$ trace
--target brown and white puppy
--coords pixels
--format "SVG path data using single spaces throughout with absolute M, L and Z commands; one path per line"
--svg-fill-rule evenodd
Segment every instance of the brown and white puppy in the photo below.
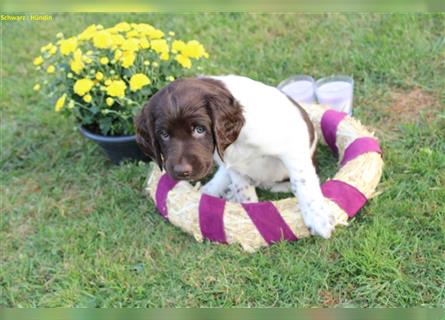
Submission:
M 277 89 L 245 77 L 230 75 L 229 76 L 194 78 L 174 81 L 154 95 L 136 118 L 135 123 L 138 142 L 146 154 L 152 158 L 176 180 L 198 180 L 208 175 L 212 171 L 213 161 L 217 163 L 218 169 L 214 176 L 202 189 L 204 193 L 238 202 L 254 202 L 258 200 L 254 187 L 260 187 L 275 191 L 286 191 L 290 189 L 298 198 L 304 221 L 312 233 L 329 238 L 334 227 L 334 219 L 322 195 L 312 158 L 316 145 L 316 137 L 312 125 L 303 109 Z
M 164 168 L 171 177 L 177 180 L 200 180 L 209 174 L 213 167 L 213 157 L 215 148 L 222 159 L 225 148 L 236 140 L 244 123 L 241 107 L 227 89 L 222 86 L 215 80 L 208 78 L 200 79 L 181 79 L 173 82 L 159 91 L 149 100 L 135 120 L 137 142 L 145 153 L 157 162 L 160 168 Z

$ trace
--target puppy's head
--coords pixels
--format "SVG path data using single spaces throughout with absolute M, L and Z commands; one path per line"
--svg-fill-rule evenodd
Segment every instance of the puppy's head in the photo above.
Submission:
M 146 103 L 141 111 L 135 118 L 136 136 L 137 142 L 145 153 L 157 162 L 160 168 L 164 167 L 170 176 L 177 180 L 197 180 L 201 179 L 210 173 L 213 165 L 213 154 L 216 149 L 222 160 L 224 151 L 228 146 L 236 140 L 244 123 L 241 107 L 220 81 L 208 78 L 191 78 L 174 81 L 159 91 Z

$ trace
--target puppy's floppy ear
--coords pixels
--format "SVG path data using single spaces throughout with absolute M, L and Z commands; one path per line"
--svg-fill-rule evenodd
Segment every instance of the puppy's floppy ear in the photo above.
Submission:
M 212 129 L 217 151 L 222 161 L 225 149 L 237 139 L 242 128 L 245 122 L 242 112 L 242 107 L 235 99 L 221 81 L 209 78 L 199 78 L 199 80 L 205 82 L 208 87 L 208 93 L 206 96 L 207 108 L 213 123 Z
M 142 151 L 148 156 L 156 162 L 162 171 L 163 163 L 159 142 L 156 140 L 154 124 L 154 119 L 152 114 L 154 106 L 154 100 L 152 97 L 143 107 L 137 115 L 134 120 L 134 124 L 136 129 L 136 140 Z

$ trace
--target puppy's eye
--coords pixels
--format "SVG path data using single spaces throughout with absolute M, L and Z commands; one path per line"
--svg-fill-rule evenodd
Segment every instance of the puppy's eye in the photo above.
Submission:
M 195 126 L 193 129 L 193 132 L 196 134 L 200 135 L 204 134 L 206 130 L 205 127 L 201 126 L 197 125 L 199 126 Z
M 164 140 L 168 140 L 169 138 L 169 134 L 164 130 L 160 130 L 159 133 L 160 137 Z

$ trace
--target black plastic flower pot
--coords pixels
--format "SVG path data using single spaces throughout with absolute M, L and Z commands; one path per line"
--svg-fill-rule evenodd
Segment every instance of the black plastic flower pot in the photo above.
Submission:
M 99 145 L 114 164 L 119 164 L 124 160 L 149 162 L 150 158 L 143 153 L 140 149 L 137 144 L 135 135 L 129 136 L 104 136 L 93 133 L 84 127 L 80 126 L 80 130 L 83 136 L 95 142 Z

